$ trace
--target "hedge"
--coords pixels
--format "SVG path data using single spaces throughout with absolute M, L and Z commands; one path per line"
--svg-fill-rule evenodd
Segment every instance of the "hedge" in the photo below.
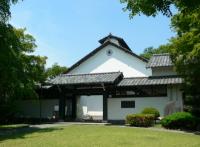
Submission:
M 170 129 L 178 129 L 195 130 L 198 124 L 197 122 L 197 118 L 194 117 L 191 113 L 185 112 L 178 112 L 167 116 L 161 120 L 161 123 L 163 127 Z
M 126 124 L 131 125 L 129 126 L 144 127 L 149 127 L 153 125 L 154 121 L 154 115 L 148 114 L 130 114 L 126 116 Z
M 155 108 L 151 107 L 146 107 L 148 108 L 144 108 L 144 111 L 143 109 L 142 114 L 150 114 L 154 115 L 154 118 L 157 119 L 159 119 L 157 118 L 161 116 L 160 115 L 159 111 Z

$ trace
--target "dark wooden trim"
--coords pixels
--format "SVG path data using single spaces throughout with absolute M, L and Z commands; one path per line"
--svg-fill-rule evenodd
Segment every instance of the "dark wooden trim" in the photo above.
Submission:
M 149 98 L 154 97 L 152 98 L 156 97 L 154 98 L 163 97 L 167 97 L 167 95 L 159 96 L 142 96 L 128 95 L 113 95 L 110 97 L 108 98 Z
M 108 101 L 107 103 L 108 99 L 108 95 L 107 92 L 104 92 L 103 95 L 103 120 L 106 121 L 107 121 L 107 119 L 108 111 L 107 113 L 108 107 Z
M 65 118 L 65 107 L 66 103 L 64 95 L 63 95 L 61 91 L 59 101 L 59 119 L 64 120 Z
M 76 95 L 73 95 L 72 98 L 72 119 L 76 119 L 77 107 L 77 100 Z

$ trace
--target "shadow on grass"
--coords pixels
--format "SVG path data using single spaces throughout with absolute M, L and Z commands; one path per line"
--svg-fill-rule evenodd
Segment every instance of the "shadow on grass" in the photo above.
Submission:
M 29 134 L 36 133 L 34 132 L 41 133 L 50 132 L 58 130 L 62 130 L 62 128 L 41 128 L 33 127 L 25 126 L 21 126 L 19 127 L 10 127 L 0 128 L 0 142 L 10 139 L 21 139 L 26 138 L 25 136 Z

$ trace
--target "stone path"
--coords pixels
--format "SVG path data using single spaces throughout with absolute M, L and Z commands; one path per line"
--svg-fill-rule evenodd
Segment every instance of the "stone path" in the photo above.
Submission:
M 108 123 L 96 123 L 82 122 L 55 122 L 57 123 L 48 124 L 44 124 L 34 125 L 30 125 L 30 127 L 40 128 L 44 128 L 59 127 L 63 127 L 71 125 L 108 125 Z

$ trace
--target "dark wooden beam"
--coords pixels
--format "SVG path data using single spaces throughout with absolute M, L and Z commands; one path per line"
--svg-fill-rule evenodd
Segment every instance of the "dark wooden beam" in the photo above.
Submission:
M 62 91 L 61 93 L 60 91 L 59 104 L 59 118 L 60 120 L 64 120 L 65 118 L 65 108 L 66 102 L 65 98 Z
M 72 98 L 72 119 L 76 119 L 77 105 L 77 100 L 76 95 L 73 95 Z
M 108 99 L 108 94 L 109 93 L 105 92 L 103 94 L 103 121 L 107 121 L 107 116 L 108 118 L 107 114 L 108 116 L 108 101 L 107 103 Z

